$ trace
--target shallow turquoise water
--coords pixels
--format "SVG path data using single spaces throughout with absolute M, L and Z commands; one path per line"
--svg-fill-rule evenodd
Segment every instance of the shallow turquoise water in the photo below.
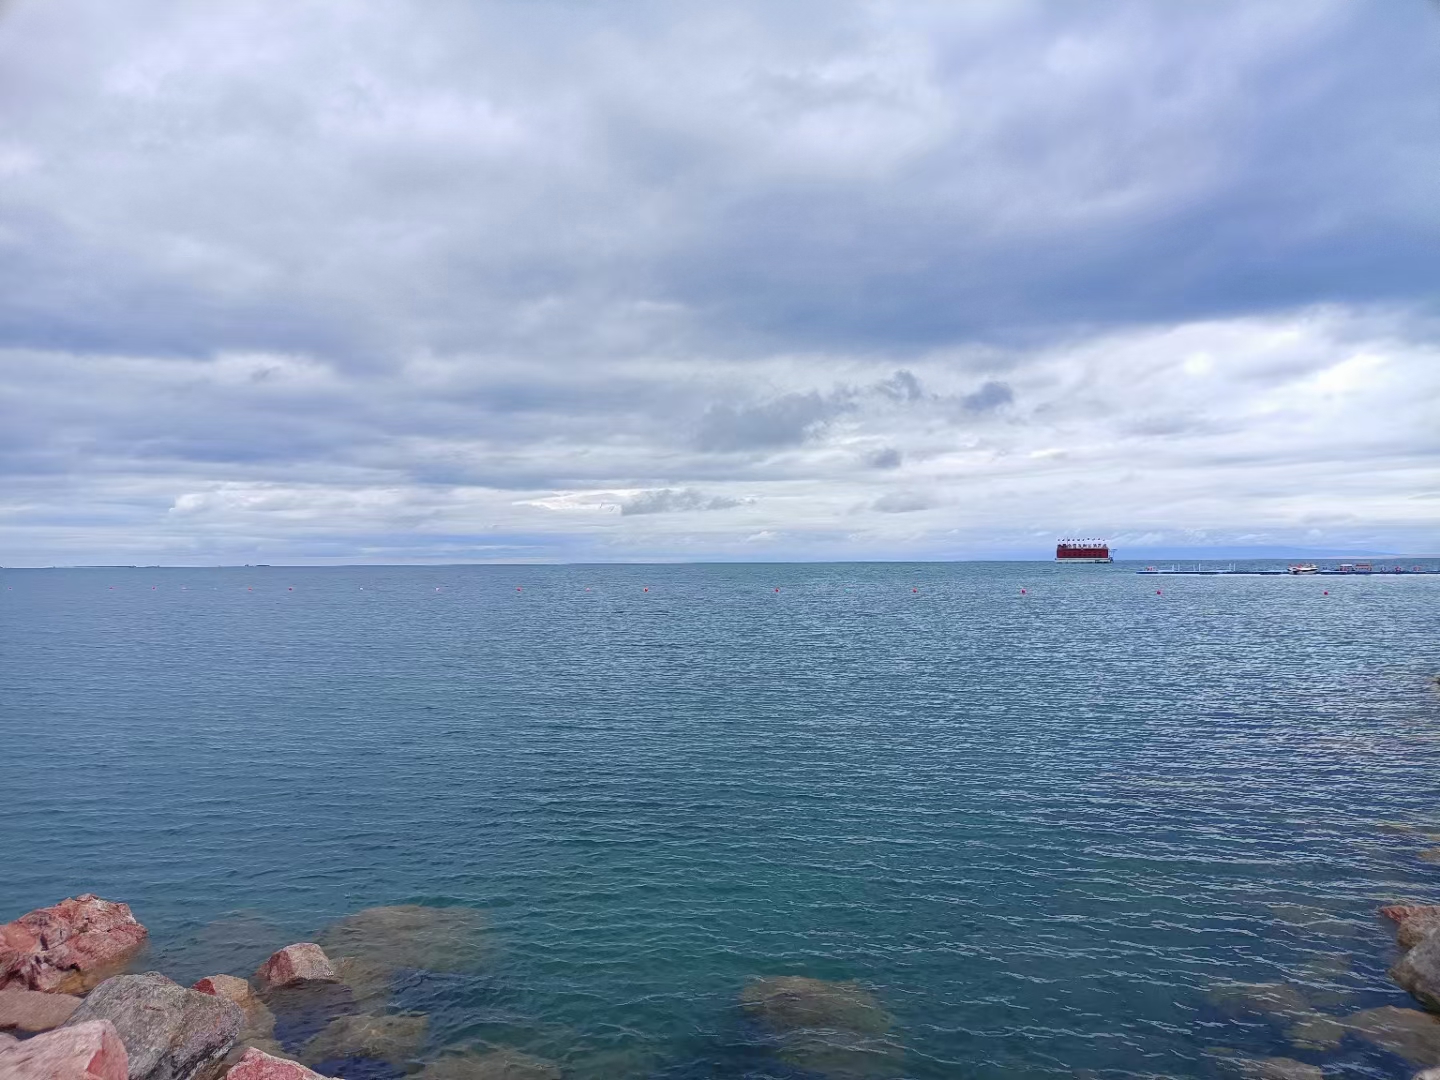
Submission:
M 1327 1013 L 1410 1002 L 1383 977 L 1392 946 L 1373 909 L 1399 897 L 1440 902 L 1440 869 L 1415 857 L 1430 841 L 1400 826 L 1440 829 L 1439 579 L 1139 578 L 1123 566 L 873 564 L 810 566 L 538 567 L 0 571 L 0 722 L 5 811 L 0 831 L 0 917 L 86 890 L 129 902 L 153 933 L 149 964 L 185 980 L 226 968 L 245 974 L 274 944 L 312 936 L 333 918 L 370 905 L 413 902 L 483 906 L 493 918 L 491 959 L 478 975 L 413 975 L 401 1003 L 431 1013 L 430 1050 L 483 1039 L 559 1059 L 574 1076 L 791 1077 L 735 1005 L 747 976 L 774 973 L 861 980 L 895 1016 L 901 1074 L 918 1078 L 1060 1074 L 1234 1076 L 1219 1050 L 1295 1056 L 1359 1076 L 1408 1076 L 1405 1062 L 1355 1039 L 1326 1052 L 1294 1048 L 1274 1021 L 1222 1011 L 1209 995 L 1218 980 L 1292 981 Z

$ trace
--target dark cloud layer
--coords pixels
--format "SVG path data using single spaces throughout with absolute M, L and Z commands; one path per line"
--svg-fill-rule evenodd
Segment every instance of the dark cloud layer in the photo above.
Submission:
M 414 2 L 187 5 L 157 1 L 21 0 L 0 21 L 0 561 L 167 559 L 888 556 L 1041 551 L 1053 530 L 1233 542 L 1438 545 L 1433 477 L 1440 231 L 1433 179 L 1440 167 L 1440 13 L 1420 0 L 953 4 L 741 4 Z M 1321 464 L 1340 459 L 1371 480 L 1362 490 L 1316 495 Z

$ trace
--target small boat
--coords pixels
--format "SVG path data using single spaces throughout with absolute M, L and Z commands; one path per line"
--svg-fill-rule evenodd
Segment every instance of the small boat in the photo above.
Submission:
M 1294 575 L 1305 574 L 1314 574 L 1319 572 L 1319 567 L 1313 564 L 1300 563 L 1288 566 L 1287 572 Z

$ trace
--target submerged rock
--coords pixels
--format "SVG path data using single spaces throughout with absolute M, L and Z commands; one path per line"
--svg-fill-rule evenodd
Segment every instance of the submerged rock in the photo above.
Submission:
M 1260 1059 L 1243 1059 L 1238 1062 L 1243 1072 L 1254 1080 L 1322 1080 L 1323 1072 L 1319 1067 L 1286 1057 L 1272 1057 Z
M 1267 1016 L 1284 1018 L 1308 1016 L 1315 1011 L 1299 989 L 1287 983 L 1236 983 L 1221 983 L 1211 988 L 1207 996 L 1221 1010 L 1231 1014 L 1249 1012 Z
M 741 992 L 740 999 L 743 1008 L 776 1033 L 813 1028 L 838 1030 L 862 1034 L 882 1034 L 890 1028 L 893 1019 L 880 1007 L 877 998 L 854 982 L 835 982 L 800 976 L 779 976 L 752 979 Z
M 835 982 L 800 976 L 780 976 L 751 979 L 740 994 L 741 1007 L 776 1037 L 777 1052 L 782 1061 L 801 1069 L 836 1077 L 868 1078 L 892 1075 L 898 1070 L 902 1048 L 883 1037 L 893 1021 L 874 996 L 855 982 Z
M 240 1008 L 228 1000 L 182 987 L 155 971 L 142 974 L 113 977 L 100 985 L 75 1012 L 66 1027 L 94 1020 L 108 1020 L 114 1025 L 129 1055 L 129 1080 L 189 1080 L 221 1061 L 236 1041 L 244 1021 Z
M 489 922 L 485 912 L 469 907 L 439 907 L 411 904 L 368 908 L 336 921 L 319 938 L 329 955 L 359 962 L 356 970 L 374 977 L 380 972 L 388 973 L 401 969 L 420 969 L 441 972 L 465 972 L 475 970 L 482 965 Z
M 269 990 L 291 988 L 310 983 L 333 983 L 339 981 L 333 966 L 319 945 L 307 942 L 289 945 L 272 954 L 256 972 L 255 977 L 263 988 Z
M 1348 1028 L 1335 1017 L 1317 1013 L 1312 1013 L 1301 1018 L 1286 1030 L 1286 1037 L 1293 1044 L 1304 1049 L 1319 1050 L 1329 1050 L 1339 1046 L 1348 1032 Z
M 113 1024 L 105 1020 L 94 1020 L 46 1033 L 25 1041 L 12 1040 L 0 1046 L 0 1076 L 7 1080 L 127 1080 L 129 1067 L 126 1047 Z
M 1359 1037 L 1403 1058 L 1414 1065 L 1429 1066 L 1440 1064 L 1440 1020 L 1422 1011 L 1384 1006 L 1363 1011 L 1344 1018 L 1343 1025 Z
M 326 1080 L 321 1075 L 292 1060 L 256 1049 L 251 1047 L 225 1074 L 226 1080 Z
M 1440 1010 L 1440 933 L 1433 933 L 1424 937 L 1404 954 L 1389 971 L 1392 979 L 1428 1008 Z
M 80 997 L 58 993 L 48 993 L 15 987 L 0 990 L 0 1029 L 16 1030 L 33 1033 L 47 1031 L 59 1026 L 69 1019 L 81 1002 Z
M 510 1048 L 500 1048 L 486 1053 L 449 1054 L 429 1063 L 418 1073 L 417 1080 L 561 1080 L 562 1071 L 559 1065 L 551 1061 L 525 1054 Z
M 359 1014 L 338 1017 L 305 1045 L 300 1059 L 311 1064 L 329 1060 L 357 1057 L 375 1058 L 401 1066 L 417 1056 L 425 1040 L 428 1024 L 427 1016 L 421 1015 L 379 1014 Z
M 0 988 L 15 986 L 46 992 L 83 993 L 122 968 L 142 947 L 148 934 L 126 904 L 104 900 L 92 894 L 83 894 L 48 908 L 37 909 L 0 928 Z

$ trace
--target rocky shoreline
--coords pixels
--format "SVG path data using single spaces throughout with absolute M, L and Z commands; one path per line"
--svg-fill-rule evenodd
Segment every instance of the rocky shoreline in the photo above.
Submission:
M 425 1059 L 428 1019 L 423 1013 L 394 1011 L 389 987 L 402 971 L 474 971 L 483 952 L 484 913 L 471 909 L 404 905 L 364 909 L 333 924 L 314 942 L 297 942 L 276 950 L 248 977 L 216 972 L 186 988 L 158 971 L 132 972 L 149 935 L 127 905 L 86 894 L 29 913 L 0 927 L 0 1080 L 306 1080 L 403 1072 L 424 1080 L 563 1080 L 560 1065 L 502 1045 L 446 1051 Z M 1440 1079 L 1440 905 L 1397 904 L 1380 907 L 1378 915 L 1394 923 L 1399 956 L 1389 973 L 1424 1009 L 1404 1009 L 1389 1005 L 1343 1016 L 1324 1013 L 1288 984 L 1226 984 L 1211 994 L 1218 1008 L 1280 1022 L 1291 1045 L 1314 1051 L 1332 1050 L 1349 1036 L 1382 1048 L 1420 1069 L 1414 1080 Z M 855 984 L 790 975 L 751 978 L 739 995 L 738 1007 L 763 1032 L 780 1063 L 805 1073 L 841 1078 L 876 1078 L 902 1075 L 901 1046 L 889 1035 L 894 1021 L 871 992 Z M 1322 1080 L 1321 1067 L 1288 1057 L 1246 1058 L 1216 1050 L 1244 1075 L 1260 1080 Z

